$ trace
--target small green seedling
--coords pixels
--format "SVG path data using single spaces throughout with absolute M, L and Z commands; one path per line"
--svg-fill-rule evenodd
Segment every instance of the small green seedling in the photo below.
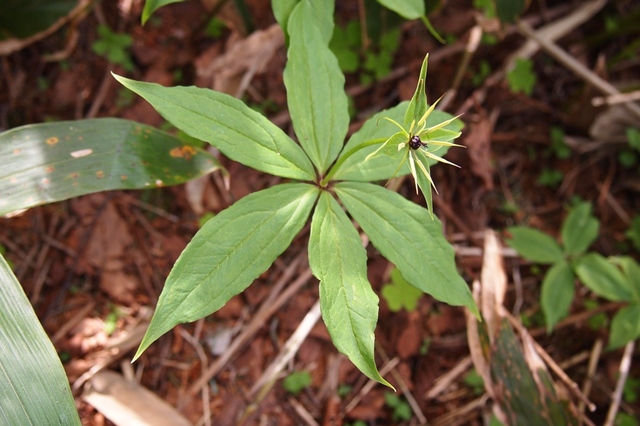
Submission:
M 635 249 L 640 252 L 640 213 L 634 216 L 628 229 L 626 230 L 625 235 L 632 243 Z
M 561 159 L 566 159 L 570 157 L 571 153 L 571 149 L 566 143 L 565 138 L 565 134 L 562 128 L 554 126 L 550 130 L 550 134 L 551 146 L 550 144 L 551 151 L 556 158 Z
M 290 374 L 283 380 L 282 384 L 284 389 L 291 394 L 296 395 L 306 388 L 311 384 L 311 377 L 308 371 L 301 371 L 297 372 L 294 372 Z
M 577 278 L 594 293 L 610 301 L 621 301 L 629 303 L 615 314 L 611 323 L 609 348 L 616 348 L 640 337 L 640 265 L 630 257 L 611 257 L 607 259 L 595 252 L 587 252 L 588 247 L 598 238 L 599 222 L 591 213 L 591 204 L 584 202 L 580 202 L 571 208 L 561 230 L 563 245 L 559 244 L 550 236 L 532 228 L 522 227 L 514 227 L 507 229 L 511 236 L 506 242 L 528 260 L 538 263 L 552 265 L 543 278 L 540 303 L 546 319 L 548 333 L 552 330 L 556 323 L 567 315 L 574 296 L 574 282 Z
M 509 245 L 518 251 L 521 256 L 536 263 L 552 265 L 543 279 L 541 294 L 541 303 L 547 324 L 547 330 L 550 332 L 558 321 L 566 316 L 574 296 L 574 272 L 571 264 L 577 257 L 582 256 L 597 237 L 600 223 L 591 214 L 591 205 L 587 203 L 580 203 L 571 209 L 562 227 L 562 236 L 564 245 L 560 245 L 550 236 L 532 228 L 522 227 L 507 228 L 511 237 L 506 241 Z
M 548 168 L 544 168 L 541 172 L 536 181 L 538 185 L 553 188 L 557 187 L 564 179 L 564 175 L 561 170 Z
M 475 369 L 471 369 L 464 377 L 463 380 L 466 385 L 472 389 L 475 395 L 482 395 L 484 392 L 484 381 L 482 377 L 478 373 Z
M 507 73 L 507 80 L 511 92 L 516 93 L 523 93 L 529 96 L 532 94 L 537 78 L 533 70 L 533 62 L 529 59 L 521 59 L 516 59 L 514 68 Z
M 393 411 L 392 417 L 394 421 L 407 421 L 411 419 L 413 413 L 410 406 L 406 400 L 393 393 L 389 392 L 385 392 L 384 395 L 386 405 L 390 407 Z
M 416 309 L 417 303 L 423 294 L 420 290 L 409 284 L 402 276 L 398 269 L 394 268 L 391 273 L 391 282 L 384 285 L 381 291 L 382 296 L 386 301 L 390 310 L 393 312 L 397 312 L 404 308 L 408 311 L 413 311 Z
M 119 34 L 112 32 L 108 26 L 104 25 L 101 25 L 97 28 L 99 39 L 92 44 L 92 49 L 95 53 L 104 57 L 111 63 L 122 66 L 127 71 L 134 71 L 134 65 L 128 50 L 132 43 L 132 36 L 125 34 Z

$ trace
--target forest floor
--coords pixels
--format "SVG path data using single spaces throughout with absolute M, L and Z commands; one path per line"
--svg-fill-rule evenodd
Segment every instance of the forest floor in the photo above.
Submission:
M 308 226 L 266 273 L 217 312 L 195 323 L 179 325 L 154 344 L 133 365 L 129 364 L 172 266 L 199 227 L 199 220 L 206 212 L 217 213 L 252 192 L 274 185 L 278 180 L 221 157 L 231 176 L 228 190 L 217 173 L 199 185 L 101 193 L 35 208 L 11 219 L 0 219 L 0 244 L 62 358 L 85 426 L 114 424 L 81 396 L 95 371 L 106 368 L 138 379 L 141 384 L 178 409 L 193 424 L 234 425 L 241 421 L 258 425 L 341 424 L 486 424 L 494 403 L 472 368 L 465 312 L 422 295 L 414 310 L 392 311 L 382 295 L 376 336 L 378 365 L 399 392 L 369 382 L 333 345 L 323 324 L 319 320 L 278 377 L 307 371 L 311 381 L 297 393 L 281 381 L 254 388 L 318 298 L 318 281 L 310 275 L 306 252 Z M 593 106 L 592 99 L 603 94 L 550 55 L 535 48 L 530 55 L 532 68 L 510 85 L 504 73 L 528 38 L 512 26 L 499 27 L 466 0 L 449 0 L 428 16 L 447 44 L 439 44 L 420 21 L 406 22 L 379 11 L 370 22 L 382 22 L 379 34 L 391 34 L 390 65 L 377 76 L 363 66 L 346 75 L 346 89 L 353 102 L 352 134 L 372 114 L 411 97 L 423 57 L 429 53 L 427 88 L 429 101 L 448 93 L 440 107 L 460 117 L 466 125 L 459 142 L 468 148 L 451 150 L 446 157 L 462 168 L 440 165 L 432 169 L 439 192 L 433 202 L 445 234 L 454 247 L 459 271 L 469 284 L 480 279 L 486 230 L 495 230 L 502 239 L 508 226 L 528 225 L 558 238 L 568 207 L 578 199 L 590 202 L 600 223 L 599 237 L 590 249 L 604 255 L 639 255 L 625 233 L 640 210 L 640 176 L 638 164 L 624 165 L 620 154 L 628 151 L 621 117 L 605 115 L 611 108 Z M 140 25 L 141 1 L 101 2 L 79 22 L 0 60 L 0 126 L 5 129 L 32 123 L 98 117 L 121 117 L 172 130 L 146 102 L 118 85 L 109 72 L 164 85 L 197 85 L 236 94 L 291 134 L 282 74 L 287 53 L 267 1 L 246 0 L 253 39 L 249 36 L 246 21 L 229 3 L 210 26 L 211 12 L 196 0 L 160 8 L 145 27 Z M 546 266 L 530 264 L 503 243 L 501 251 L 507 283 L 504 307 L 527 326 L 530 335 L 581 389 L 589 379 L 592 387 L 587 396 L 596 411 L 583 410 L 593 424 L 604 424 L 614 394 L 624 350 L 598 351 L 608 338 L 608 322 L 621 305 L 606 302 L 579 284 L 568 317 L 547 335 L 540 304 L 540 285 Z M 585 68 L 617 87 L 639 84 L 640 62 L 637 25 L 640 9 L 638 1 L 612 1 L 578 25 L 564 24 L 565 32 L 555 42 Z M 522 19 L 533 28 L 556 23 L 587 9 L 591 2 L 562 0 L 532 2 Z M 102 24 L 132 37 L 129 71 L 92 51 Z M 640 416 L 640 355 L 636 349 L 619 411 L 619 421 Z M 369 279 L 377 295 L 390 280 L 392 266 L 369 244 Z M 343 27 L 359 20 L 361 2 L 337 2 L 336 23 Z M 396 179 L 388 185 L 416 203 L 424 203 L 409 179 Z M 464 59 L 474 27 L 486 31 L 478 47 Z M 525 85 L 535 77 L 530 94 L 514 91 L 513 84 Z M 380 52 L 379 42 L 373 36 L 369 51 Z M 367 51 L 354 49 L 362 59 Z

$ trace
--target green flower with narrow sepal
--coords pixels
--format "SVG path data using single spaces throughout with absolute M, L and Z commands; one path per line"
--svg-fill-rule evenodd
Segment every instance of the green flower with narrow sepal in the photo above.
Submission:
M 454 117 L 432 126 L 427 126 L 427 119 L 434 110 L 441 98 L 432 105 L 428 107 L 425 89 L 425 84 L 428 58 L 428 54 L 424 59 L 421 69 L 417 87 L 405 114 L 403 126 L 389 117 L 382 117 L 397 126 L 400 130 L 384 141 L 380 147 L 366 157 L 365 161 L 380 153 L 392 155 L 397 151 L 405 150 L 405 154 L 402 158 L 393 176 L 395 176 L 408 159 L 410 171 L 415 180 L 416 192 L 421 189 L 425 198 L 429 212 L 433 218 L 432 196 L 431 187 L 438 193 L 430 173 L 429 159 L 459 167 L 459 166 L 437 155 L 436 152 L 443 147 L 464 147 L 451 142 L 462 133 L 444 128 L 460 116 Z

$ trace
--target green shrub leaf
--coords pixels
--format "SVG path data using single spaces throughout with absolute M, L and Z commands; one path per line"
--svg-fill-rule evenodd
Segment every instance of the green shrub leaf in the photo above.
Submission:
M 167 279 L 151 323 L 137 352 L 135 359 L 153 342 L 177 324 L 194 321 L 218 310 L 232 297 L 241 292 L 269 267 L 274 260 L 286 249 L 305 223 L 316 199 L 318 190 L 312 185 L 297 183 L 279 185 L 248 195 L 207 222 L 194 237 L 181 254 Z
M 575 290 L 574 283 L 575 276 L 570 264 L 563 260 L 553 265 L 546 274 L 542 283 L 540 303 L 545 316 L 547 327 L 549 334 L 558 321 L 566 317 L 574 297 Z
M 614 316 L 611 323 L 611 330 L 608 348 L 613 349 L 626 345 L 630 341 L 634 340 L 640 337 L 640 305 L 632 305 L 620 309 Z
M 393 11 L 407 20 L 411 20 L 421 18 L 425 13 L 424 0 L 378 0 L 378 2 L 387 8 Z
M 284 81 L 287 91 L 289 109 L 294 129 L 302 147 L 306 151 L 316 168 L 323 174 L 335 159 L 342 148 L 349 124 L 348 103 L 344 88 L 344 78 L 336 58 L 328 47 L 328 41 L 323 40 L 319 27 L 313 25 L 315 10 L 309 1 L 302 1 L 294 9 L 289 19 L 288 26 L 291 39 L 288 54 L 288 60 L 284 73 Z
M 186 0 L 146 0 L 142 14 L 141 19 L 142 24 L 144 25 L 151 15 L 158 9 L 164 6 L 174 3 L 182 2 Z
M 640 303 L 640 265 L 634 258 L 627 256 L 617 256 L 615 257 L 610 257 L 609 261 L 618 266 L 624 275 L 633 298 L 634 302 Z
M 69 386 L 67 377 L 55 349 L 41 325 L 20 284 L 2 255 L 0 255 L 0 412 L 0 425 L 81 425 Z
M 519 226 L 517 227 L 510 227 L 507 230 L 511 237 L 506 239 L 506 243 L 513 248 L 523 257 L 535 263 L 550 264 L 558 262 L 562 260 L 564 255 L 561 246 L 550 236 L 538 230 L 526 227 Z
M 385 385 L 392 386 L 381 377 L 375 365 L 374 342 L 374 333 L 378 316 L 378 298 L 373 291 L 367 277 L 367 256 L 358 234 L 351 222 L 338 203 L 329 192 L 325 191 L 321 195 L 313 217 L 309 242 L 309 262 L 312 272 L 320 281 L 320 304 L 323 320 L 336 348 L 345 355 L 368 377 Z
M 185 145 L 178 138 L 149 126 L 122 119 L 101 118 L 97 119 L 36 124 L 19 127 L 0 133 L 0 158 L 4 159 L 3 166 L 0 170 L 0 215 L 26 208 L 101 191 L 119 189 L 138 189 L 179 184 L 209 173 L 220 167 L 216 157 L 199 148 Z
M 574 268 L 577 275 L 584 285 L 597 294 L 611 301 L 631 301 L 631 291 L 628 283 L 621 271 L 612 263 L 599 254 L 595 253 L 589 253 L 576 260 Z
M 443 236 L 441 223 L 436 217 L 433 221 L 426 209 L 389 190 L 373 184 L 352 182 L 344 182 L 336 185 L 335 190 L 349 212 L 369 237 L 374 246 L 380 251 L 383 256 L 396 265 L 405 279 L 412 285 L 448 304 L 467 307 L 474 315 L 478 316 L 478 311 L 468 286 L 458 273 L 455 265 L 453 248 Z
M 313 166 L 298 144 L 292 140 L 279 128 L 262 115 L 250 108 L 241 101 L 231 96 L 207 89 L 192 87 L 164 87 L 157 84 L 134 81 L 114 74 L 115 78 L 122 84 L 145 99 L 167 120 L 190 136 L 207 142 L 219 149 L 224 155 L 247 166 L 263 172 L 292 179 L 313 180 L 315 176 Z
M 599 222 L 591 213 L 591 203 L 584 202 L 577 205 L 571 209 L 562 227 L 561 234 L 564 248 L 564 252 L 568 255 L 578 255 L 584 253 L 597 237 L 599 229 Z

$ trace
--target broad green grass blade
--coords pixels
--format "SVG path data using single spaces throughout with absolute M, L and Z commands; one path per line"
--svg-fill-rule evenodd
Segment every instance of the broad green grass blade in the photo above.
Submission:
M 540 303 L 544 314 L 548 333 L 552 331 L 557 322 L 567 316 L 572 302 L 574 298 L 575 290 L 574 280 L 575 276 L 570 264 L 563 260 L 553 265 L 547 272 L 542 283 Z
M 146 0 L 142 14 L 141 19 L 142 24 L 144 25 L 151 15 L 158 9 L 164 6 L 174 3 L 182 2 L 185 0 Z
M 153 342 L 177 324 L 195 321 L 218 310 L 232 297 L 246 289 L 258 276 L 268 269 L 271 264 L 288 246 L 306 222 L 318 194 L 316 186 L 300 183 L 278 185 L 245 197 L 207 222 L 194 237 L 179 257 L 166 282 L 150 325 L 137 352 L 135 359 Z
M 378 0 L 378 2 L 387 8 L 395 12 L 399 15 L 408 20 L 417 19 L 425 15 L 425 9 L 423 0 Z
M 599 222 L 591 213 L 592 208 L 590 203 L 584 202 L 572 208 L 562 226 L 561 233 L 565 253 L 569 255 L 576 255 L 584 253 L 588 248 L 597 238 L 599 229 Z
M 149 126 L 122 119 L 102 118 L 96 119 L 38 124 L 23 126 L 0 133 L 0 157 L 3 165 L 0 169 L 0 215 L 38 205 L 67 199 L 88 193 L 118 189 L 137 189 L 180 184 L 211 172 L 220 167 L 216 157 L 201 149 L 185 145 L 177 138 Z
M 560 261 L 564 258 L 564 254 L 560 245 L 550 236 L 536 229 L 520 226 L 506 228 L 511 237 L 506 239 L 506 243 L 513 248 L 523 257 L 533 262 L 544 264 L 552 264 Z
M 161 115 L 175 126 L 191 136 L 209 143 L 217 148 L 227 157 L 260 171 L 287 178 L 306 180 L 312 180 L 316 177 L 313 166 L 301 148 L 279 128 L 262 115 L 232 96 L 206 89 L 194 87 L 164 87 L 158 84 L 141 82 L 114 75 L 119 82 L 148 101 Z
M 373 184 L 352 182 L 344 182 L 336 185 L 335 190 L 349 212 L 369 237 L 374 246 L 380 251 L 383 256 L 396 265 L 402 275 L 409 283 L 443 302 L 458 306 L 466 306 L 474 315 L 479 316 L 478 311 L 468 286 L 458 273 L 455 265 L 453 248 L 443 236 L 441 223 L 436 217 L 432 220 L 427 210 L 394 192 Z
M 339 159 L 349 155 L 340 165 L 332 179 L 337 180 L 347 180 L 368 182 L 388 179 L 392 177 L 404 155 L 402 151 L 391 157 L 383 155 L 377 155 L 365 161 L 366 157 L 377 149 L 381 145 L 373 145 L 357 150 L 358 146 L 372 140 L 381 139 L 381 143 L 399 130 L 395 125 L 381 117 L 386 117 L 402 123 L 409 102 L 403 102 L 395 107 L 379 112 L 366 121 L 359 131 L 353 134 L 340 154 Z M 451 118 L 450 114 L 436 110 L 425 120 L 429 127 Z M 445 127 L 449 130 L 457 132 L 463 128 L 462 120 L 455 120 Z M 409 165 L 404 165 L 396 175 L 401 176 L 409 173 Z M 438 152 L 439 156 L 444 156 L 448 150 L 448 147 L 442 147 Z M 429 160 L 430 165 L 436 164 L 436 160 Z M 352 156 L 348 154 L 356 149 Z
M 376 367 L 374 349 L 374 333 L 378 316 L 378 298 L 373 291 L 367 277 L 367 256 L 358 234 L 351 222 L 338 203 L 329 192 L 323 191 L 313 216 L 309 244 L 309 262 L 312 272 L 320 281 L 320 303 L 323 320 L 337 349 L 344 354 L 366 375 L 371 379 L 391 387 L 389 383 L 381 377 Z
M 68 380 L 56 351 L 42 327 L 20 285 L 4 258 L 0 254 L 0 425 L 81 425 L 69 385 Z
M 594 253 L 589 253 L 576 260 L 574 266 L 576 274 L 583 284 L 595 293 L 611 301 L 632 301 L 632 292 L 630 288 L 629 282 L 619 269 L 600 254 Z
M 342 147 L 348 128 L 349 120 L 347 96 L 344 91 L 344 78 L 336 58 L 329 48 L 318 27 L 314 23 L 316 11 L 309 1 L 301 1 L 294 9 L 289 19 L 288 26 L 290 38 L 290 44 L 288 52 L 288 60 L 284 73 L 284 81 L 287 91 L 289 109 L 295 132 L 303 148 L 322 175 L 336 158 Z

